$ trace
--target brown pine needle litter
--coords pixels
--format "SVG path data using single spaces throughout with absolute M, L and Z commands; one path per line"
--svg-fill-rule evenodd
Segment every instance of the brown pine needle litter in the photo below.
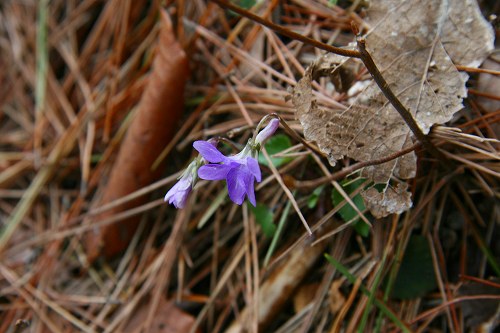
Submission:
M 426 145 L 417 142 L 367 162 L 345 157 L 332 167 L 319 142 L 308 141 L 291 99 L 292 90 L 310 65 L 329 50 L 357 56 L 352 23 L 364 34 L 371 30 L 366 2 L 317 0 L 223 1 L 3 0 L 0 7 L 0 332 L 459 332 L 496 326 L 499 322 L 500 222 L 500 74 L 498 50 L 491 52 L 483 68 L 456 62 L 456 69 L 469 77 L 464 105 L 447 123 L 435 125 L 426 136 Z M 176 209 L 162 199 L 196 154 L 192 142 L 218 137 L 218 148 L 226 155 L 238 153 L 245 145 L 264 116 L 279 117 L 281 125 L 260 156 L 262 182 L 255 184 L 257 208 L 247 202 L 240 206 L 228 199 L 225 181 L 197 181 L 183 209 Z M 346 113 L 355 98 L 362 98 L 369 74 L 360 60 L 352 59 L 342 67 L 311 78 L 315 106 Z M 363 170 L 409 155 L 416 154 L 416 177 L 401 180 L 394 173 L 387 183 L 374 186 Z M 370 187 L 388 196 L 409 194 L 411 209 L 377 219 L 363 197 Z M 496 1 L 478 1 L 484 17 L 499 11 Z M 428 152 L 429 144 L 442 154 L 443 160 Z M 427 58 L 429 73 L 437 70 Z M 405 29 L 396 27 L 392 34 L 405 33 Z M 230 9 L 232 4 L 241 9 L 239 14 Z

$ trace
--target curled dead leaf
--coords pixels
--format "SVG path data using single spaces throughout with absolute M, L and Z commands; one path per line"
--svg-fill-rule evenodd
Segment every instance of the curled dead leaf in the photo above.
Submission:
M 326 54 L 321 57 L 320 61 L 316 61 L 315 74 L 318 76 L 313 78 L 314 79 L 325 76 L 329 77 L 338 92 L 343 93 L 347 92 L 351 87 L 355 80 L 355 76 L 361 62 L 357 59 L 344 57 L 336 54 Z

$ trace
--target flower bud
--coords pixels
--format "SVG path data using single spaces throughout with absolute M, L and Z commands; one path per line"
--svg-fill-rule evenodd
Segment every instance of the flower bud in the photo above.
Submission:
M 259 132 L 255 140 L 255 143 L 261 145 L 269 138 L 275 133 L 279 126 L 279 119 L 273 118 L 263 130 Z
M 184 207 L 191 192 L 197 180 L 197 173 L 198 169 L 202 163 L 200 158 L 195 158 L 189 165 L 181 176 L 178 181 L 166 194 L 164 198 L 165 203 L 167 201 L 172 204 L 177 208 L 182 208 Z

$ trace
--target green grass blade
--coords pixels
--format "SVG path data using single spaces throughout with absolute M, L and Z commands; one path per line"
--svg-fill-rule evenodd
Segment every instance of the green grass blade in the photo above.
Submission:
M 371 288 L 369 297 L 358 329 L 359 332 L 363 332 L 368 320 L 368 316 L 371 310 L 373 302 L 374 302 L 375 298 L 374 296 L 378 287 L 380 283 L 383 270 L 386 261 L 387 255 L 387 253 L 385 252 L 382 259 L 377 272 L 375 278 L 372 288 Z
M 290 210 L 291 208 L 291 201 L 287 201 L 287 203 L 282 213 L 275 233 L 273 237 L 267 253 L 266 254 L 264 262 L 264 268 L 269 262 L 271 257 L 275 250 L 276 249 L 279 238 L 283 230 L 286 221 Z M 293 195 L 295 195 L 295 192 L 293 192 Z
M 383 302 L 380 301 L 373 296 L 371 291 L 367 289 L 364 285 L 360 285 L 359 289 L 366 295 L 373 298 L 373 302 L 379 309 L 383 313 L 403 332 L 410 333 L 411 331 Z M 348 269 L 335 259 L 329 255 L 325 253 L 325 258 L 343 275 L 346 277 L 349 282 L 353 283 L 356 281 L 356 277 L 350 273 Z

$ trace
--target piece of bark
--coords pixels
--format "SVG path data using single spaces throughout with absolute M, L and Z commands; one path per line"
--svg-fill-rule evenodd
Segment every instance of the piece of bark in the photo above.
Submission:
M 264 281 L 259 290 L 258 322 L 259 326 L 259 331 L 265 331 L 265 327 L 269 325 L 282 308 L 285 303 L 289 301 L 297 286 L 298 286 L 317 260 L 324 252 L 327 242 L 322 242 L 312 247 L 307 240 L 305 243 L 293 249 L 280 266 L 276 268 L 268 278 Z M 246 326 L 252 309 L 250 306 L 243 309 L 240 315 L 224 333 L 239 333 L 251 331 Z
M 188 74 L 188 61 L 184 51 L 176 39 L 172 27 L 171 21 L 166 11 L 161 11 L 161 27 L 155 57 L 147 86 L 139 103 L 137 112 L 128 130 L 110 174 L 109 181 L 101 183 L 105 188 L 101 199 L 96 207 L 102 206 L 129 194 L 151 183 L 159 177 L 162 170 L 161 166 L 152 172 L 151 167 L 164 147 L 175 134 L 176 127 L 184 109 L 184 89 Z M 137 228 L 140 217 L 133 217 L 88 233 L 84 241 L 89 261 L 94 261 L 101 253 L 108 257 L 118 254 L 127 247 Z M 102 220 L 145 203 L 148 197 L 141 197 L 99 215 L 95 220 Z

